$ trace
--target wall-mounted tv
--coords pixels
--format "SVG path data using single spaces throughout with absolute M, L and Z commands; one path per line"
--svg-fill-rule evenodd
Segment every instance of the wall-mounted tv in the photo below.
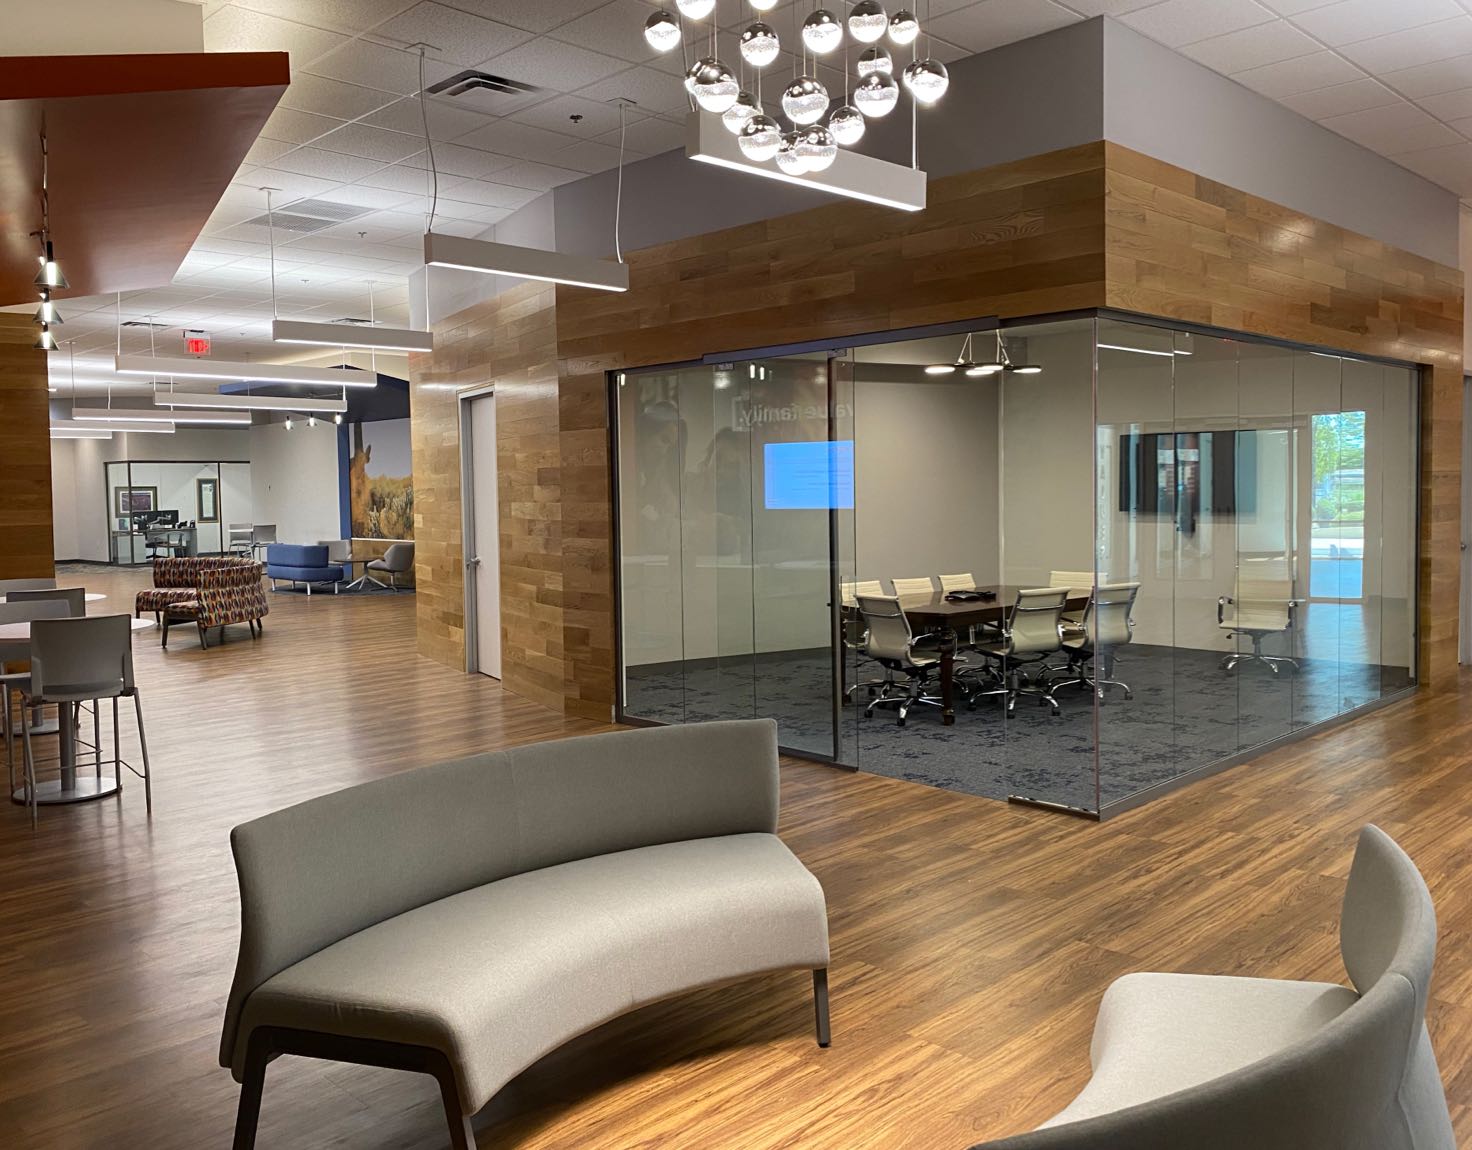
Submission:
M 1127 434 L 1120 436 L 1119 509 L 1125 514 L 1171 516 L 1183 532 L 1192 535 L 1203 511 L 1219 517 L 1255 513 L 1258 496 L 1257 434 L 1256 430 Z
M 809 510 L 852 509 L 854 505 L 854 444 L 852 440 L 829 441 L 776 442 L 764 444 L 764 506 L 771 510 Z

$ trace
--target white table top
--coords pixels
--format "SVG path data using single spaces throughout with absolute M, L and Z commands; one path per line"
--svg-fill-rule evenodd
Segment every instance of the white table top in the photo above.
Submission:
M 30 637 L 30 621 L 23 621 L 4 624 L 0 624 L 0 642 L 28 642 Z M 155 625 L 151 619 L 129 618 L 131 631 L 135 632 L 146 629 L 152 629 Z
M 87 592 L 84 596 L 85 601 L 90 602 L 105 600 L 107 597 L 104 593 L 91 592 Z

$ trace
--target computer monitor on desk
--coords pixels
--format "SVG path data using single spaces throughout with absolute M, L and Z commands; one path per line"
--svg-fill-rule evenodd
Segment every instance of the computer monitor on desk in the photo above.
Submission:
M 179 519 L 179 514 L 177 510 L 162 510 L 146 512 L 136 512 L 133 516 L 134 529 L 147 529 L 151 527 L 168 527 L 177 526 Z

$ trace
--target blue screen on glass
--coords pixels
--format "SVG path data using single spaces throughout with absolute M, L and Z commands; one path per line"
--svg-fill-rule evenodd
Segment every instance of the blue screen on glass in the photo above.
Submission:
M 765 445 L 765 508 L 770 509 L 850 509 L 854 507 L 854 444 L 852 440 L 769 443 Z

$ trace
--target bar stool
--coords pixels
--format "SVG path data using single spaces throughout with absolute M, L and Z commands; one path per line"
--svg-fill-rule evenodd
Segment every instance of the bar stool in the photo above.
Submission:
M 30 645 L 28 641 L 0 642 L 0 734 L 5 738 L 7 769 L 10 789 L 9 794 L 14 792 L 14 743 L 15 729 L 12 717 L 12 694 L 29 684 L 30 671 L 5 672 L 6 664 L 29 661 Z M 39 619 L 66 617 L 70 612 L 69 604 L 60 600 L 0 602 L 0 625 L 33 621 Z M 22 725 L 26 720 L 26 713 L 23 707 L 21 713 Z
M 151 779 L 141 699 L 134 680 L 130 619 L 124 615 L 35 620 L 31 625 L 29 682 L 20 689 L 24 704 L 56 703 L 61 711 L 61 722 L 76 722 L 76 708 L 84 701 L 94 701 L 94 747 L 97 774 L 101 777 L 103 761 L 96 703 L 111 698 L 113 715 L 113 758 L 109 761 L 118 774 L 118 794 L 121 790 L 123 766 L 144 780 L 146 808 L 151 814 Z M 118 699 L 131 697 L 134 702 L 142 755 L 142 771 L 120 758 Z M 28 727 L 23 729 L 27 798 L 35 827 L 38 807 L 34 756 Z

